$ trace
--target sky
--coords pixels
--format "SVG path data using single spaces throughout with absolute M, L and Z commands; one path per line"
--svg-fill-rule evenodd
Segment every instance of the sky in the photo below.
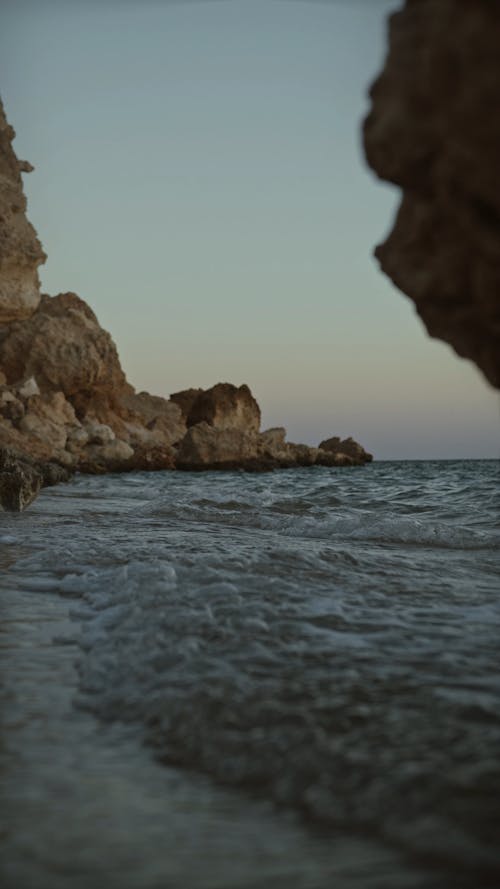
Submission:
M 399 6 L 397 0 L 79 0 L 2 0 L 0 36 L 0 89 L 8 118 L 16 131 L 15 152 L 35 165 L 36 172 L 24 177 L 29 213 L 49 258 L 40 271 L 43 291 L 52 294 L 72 290 L 87 300 L 115 340 L 126 375 L 134 386 L 165 396 L 180 389 L 225 381 L 249 384 L 263 411 L 263 427 L 285 425 L 290 440 L 316 444 L 328 435 L 353 436 L 379 459 L 499 457 L 500 399 L 471 364 L 458 358 L 449 346 L 428 337 L 411 304 L 379 271 L 372 249 L 388 232 L 399 197 L 396 189 L 377 181 L 364 162 L 359 127 L 368 107 L 367 89 L 384 60 L 387 13 Z

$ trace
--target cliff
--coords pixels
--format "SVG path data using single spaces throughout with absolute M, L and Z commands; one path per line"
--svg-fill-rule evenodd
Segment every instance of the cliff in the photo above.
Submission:
M 14 134 L 0 108 L 0 506 L 19 511 L 31 502 L 43 486 L 68 478 L 72 471 L 95 473 L 114 471 L 179 469 L 186 470 L 233 469 L 260 470 L 317 464 L 337 466 L 362 464 L 372 458 L 361 448 L 333 447 L 312 448 L 287 442 L 284 428 L 260 432 L 261 411 L 249 388 L 220 382 L 208 390 L 191 389 L 173 394 L 170 399 L 135 391 L 125 377 L 113 339 L 100 325 L 90 306 L 75 294 L 40 295 L 37 266 L 46 259 L 28 218 L 20 171 L 30 168 L 17 160 L 11 145 Z
M 388 53 L 384 68 L 371 90 L 372 107 L 364 126 L 364 144 L 368 163 L 381 178 L 396 184 L 403 190 L 401 204 L 392 230 L 385 242 L 375 250 L 382 269 L 413 302 L 430 335 L 448 342 L 459 355 L 473 360 L 493 386 L 500 387 L 500 152 L 500 119 L 497 113 L 500 90 L 500 4 L 486 0 L 408 0 L 402 9 L 390 17 Z
M 15 132 L 6 119 L 2 103 L 0 99 L 0 324 L 29 317 L 36 308 L 40 299 L 37 267 L 44 262 L 46 257 L 37 238 L 35 230 L 26 217 L 26 199 L 23 192 L 21 172 L 29 172 L 33 169 L 29 163 L 17 159 L 11 144 L 15 136 Z

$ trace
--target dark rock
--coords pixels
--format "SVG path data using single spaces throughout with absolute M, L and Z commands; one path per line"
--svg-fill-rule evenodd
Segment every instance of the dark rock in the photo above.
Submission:
M 385 243 L 377 248 L 376 255 L 383 270 L 413 302 L 430 335 L 448 342 L 458 354 L 475 362 L 493 386 L 500 387 L 500 128 L 498 101 L 500 93 L 500 4 L 491 0 L 408 0 L 402 9 L 390 17 L 389 52 L 382 72 L 371 89 L 372 108 L 363 128 L 367 162 L 380 177 L 402 188 L 402 201 L 392 230 Z
M 5 510 L 19 513 L 35 500 L 41 488 L 68 481 L 73 473 L 63 467 L 55 463 L 40 461 L 35 461 L 25 456 L 20 455 L 7 448 L 0 447 L 0 506 Z
M 231 429 L 236 428 L 249 433 L 259 432 L 261 416 L 259 406 L 247 385 L 238 386 L 228 383 L 219 383 L 209 389 L 198 393 L 195 398 L 193 395 L 196 390 L 191 390 L 171 396 L 171 400 L 178 404 L 183 411 L 187 409 L 186 424 L 188 428 L 203 422 L 211 426 L 223 429 Z
M 319 446 L 320 451 L 325 452 L 334 456 L 339 455 L 343 455 L 349 458 L 355 464 L 361 464 L 373 461 L 373 456 L 351 437 L 342 440 L 338 437 L 332 437 L 332 438 L 322 441 Z M 320 454 L 317 461 L 323 465 L 332 465 L 325 462 L 325 458 Z M 344 465 L 351 465 L 349 462 Z M 338 461 L 335 465 L 340 465 Z
M 180 408 L 184 422 L 186 421 L 196 400 L 205 391 L 201 388 L 192 388 L 171 394 L 169 400 L 175 404 Z

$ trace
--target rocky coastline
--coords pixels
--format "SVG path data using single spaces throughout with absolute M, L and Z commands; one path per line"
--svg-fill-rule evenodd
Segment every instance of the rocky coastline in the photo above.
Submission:
M 0 103 L 0 507 L 18 512 L 31 503 L 43 486 L 67 480 L 74 472 L 99 473 L 150 470 L 177 470 L 188 471 L 241 469 L 255 471 L 308 466 L 354 466 L 371 461 L 371 455 L 351 439 L 329 438 L 316 448 L 287 442 L 284 427 L 260 431 L 261 411 L 248 386 L 219 383 L 208 389 L 189 389 L 164 398 L 136 391 L 126 378 L 111 334 L 103 330 L 90 306 L 73 292 L 55 296 L 41 295 L 37 268 L 46 258 L 35 231 L 26 216 L 26 203 L 21 174 L 32 170 L 31 164 L 18 160 L 11 145 L 15 134 Z

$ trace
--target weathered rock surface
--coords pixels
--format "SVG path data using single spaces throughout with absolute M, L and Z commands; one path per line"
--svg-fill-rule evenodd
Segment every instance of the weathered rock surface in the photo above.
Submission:
M 0 508 L 8 511 L 19 512 L 26 508 L 37 496 L 41 488 L 69 480 L 70 476 L 69 472 L 54 464 L 33 461 L 5 448 L 0 447 Z
M 371 90 L 372 108 L 363 128 L 367 161 L 379 176 L 401 187 L 403 196 L 396 222 L 386 242 L 375 250 L 382 269 L 414 303 L 430 334 L 451 344 L 457 353 L 474 361 L 492 385 L 500 387 L 500 152 L 500 119 L 497 111 L 500 92 L 500 4 L 489 0 L 407 0 L 405 7 L 390 18 L 389 52 L 384 69 Z
M 323 441 L 319 445 L 319 449 L 333 455 L 342 455 L 348 457 L 357 465 L 373 461 L 373 455 L 365 451 L 365 449 L 351 437 L 341 440 L 340 437 L 333 437 Z
M 116 347 L 110 335 L 101 328 L 94 313 L 85 302 L 73 293 L 64 293 L 55 297 L 43 296 L 38 308 L 28 320 L 12 323 L 0 331 L 0 365 L 9 383 L 33 377 L 42 391 L 61 391 L 67 397 L 80 395 L 80 400 L 90 399 L 96 393 L 116 393 L 125 386 L 125 376 L 121 368 Z
M 11 145 L 16 133 L 7 122 L 2 104 L 0 100 L 0 324 L 29 317 L 38 305 L 40 297 L 39 288 L 38 267 L 46 258 L 32 226 L 25 215 L 26 201 L 23 191 L 21 172 L 29 172 L 33 169 L 27 162 L 18 160 Z
M 183 392 L 173 394 L 170 399 L 181 407 L 188 428 L 203 422 L 220 429 L 240 429 L 250 433 L 259 431 L 261 415 L 259 406 L 247 385 L 237 387 L 229 383 L 219 383 L 207 390 L 187 390 Z
M 257 433 L 237 428 L 218 428 L 203 421 L 198 424 L 194 425 L 189 428 L 180 445 L 177 456 L 176 463 L 177 467 L 183 469 L 219 468 L 242 467 L 249 461 L 255 460 L 257 456 Z

